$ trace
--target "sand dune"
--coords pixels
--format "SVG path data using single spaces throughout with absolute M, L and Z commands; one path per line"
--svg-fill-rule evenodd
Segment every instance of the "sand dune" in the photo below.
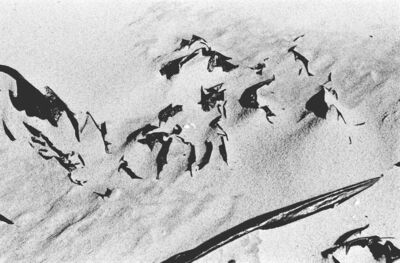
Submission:
M 255 216 L 343 187 L 385 174 L 377 184 L 342 205 L 277 229 L 256 231 L 210 253 L 197 262 L 227 262 L 233 258 L 237 262 L 323 262 L 320 252 L 328 247 L 342 232 L 370 223 L 365 234 L 400 237 L 398 167 L 393 165 L 400 161 L 398 112 L 400 93 L 398 86 L 400 73 L 399 4 L 394 1 L 363 2 L 343 1 L 320 3 L 316 1 L 219 2 L 123 2 L 54 2 L 22 3 L 10 1 L 2 7 L 0 54 L 0 64 L 14 68 L 43 94 L 47 85 L 64 101 L 82 128 L 89 110 L 99 127 L 90 119 L 77 140 L 73 126 L 65 113 L 61 114 L 57 126 L 15 108 L 10 101 L 9 91 L 17 90 L 17 82 L 6 73 L 0 72 L 1 117 L 16 140 L 12 142 L 0 128 L 1 146 L 0 213 L 13 221 L 14 225 L 0 223 L 0 259 L 6 262 L 160 262 L 175 254 L 192 248 L 219 233 Z M 153 150 L 138 141 L 147 137 L 143 134 L 129 143 L 125 139 L 134 131 L 148 124 L 159 126 L 159 112 L 170 104 L 182 106 L 182 111 L 174 113 L 156 129 L 148 133 L 162 132 L 173 138 L 157 181 L 157 161 L 164 144 L 156 141 Z M 266 118 L 266 111 L 259 108 L 244 108 L 239 101 L 245 89 L 274 77 L 272 82 L 257 89 L 258 106 L 267 106 L 275 116 Z M 223 82 L 224 98 L 207 112 L 200 106 L 201 91 Z M 38 145 L 24 123 L 36 128 L 42 134 L 36 140 L 48 139 L 65 157 L 45 159 L 38 154 L 44 146 Z M 159 71 L 168 61 L 199 52 L 179 68 L 179 72 L 168 79 Z M 329 107 L 324 117 L 306 109 L 306 102 L 320 91 L 324 83 L 325 94 L 319 99 Z M 339 251 L 337 257 L 342 262 L 375 262 L 365 249 L 354 249 L 347 255 Z M 218 51 L 211 73 L 209 50 L 199 42 L 175 52 L 182 39 L 191 39 L 193 34 L 203 37 L 212 51 Z M 177 125 L 183 128 L 179 136 L 194 146 L 196 158 L 192 176 L 187 166 L 191 148 L 172 132 Z M 309 60 L 308 69 L 315 76 L 307 76 L 303 63 L 287 50 L 295 45 L 297 51 Z M 144 179 L 132 179 L 126 171 L 117 171 L 122 155 L 133 172 Z M 207 152 L 206 141 L 213 145 L 209 161 L 202 169 L 196 167 Z M 226 70 L 216 62 L 222 55 L 233 58 L 227 61 L 238 68 Z M 226 112 L 215 129 L 208 124 L 219 116 L 224 100 Z M 102 199 L 92 192 L 104 193 L 108 187 L 112 190 L 110 197 Z M 260 75 L 250 68 L 259 63 L 266 63 Z M 227 158 L 226 163 L 220 151 L 221 137 L 225 143 Z M 59 164 L 70 160 L 77 164 L 69 170 Z M 107 133 L 102 134 L 100 124 L 105 122 Z M 108 154 L 105 149 L 105 141 L 110 142 Z M 84 164 L 78 160 L 77 153 L 83 157 Z M 229 137 L 220 136 L 222 128 Z

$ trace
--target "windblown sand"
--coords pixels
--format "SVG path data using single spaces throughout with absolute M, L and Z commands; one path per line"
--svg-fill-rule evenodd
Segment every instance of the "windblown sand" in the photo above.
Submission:
M 279 262 L 323 262 L 320 252 L 331 245 L 338 236 L 349 229 L 370 224 L 365 234 L 397 237 L 394 244 L 400 244 L 400 168 L 392 166 L 400 160 L 400 85 L 400 7 L 397 1 L 245 1 L 189 2 L 169 1 L 144 3 L 137 1 L 52 1 L 20 2 L 8 0 L 2 3 L 0 9 L 0 63 L 15 68 L 36 87 L 50 86 L 63 99 L 82 123 L 87 110 L 99 121 L 108 123 L 112 154 L 106 154 L 100 135 L 93 124 L 83 132 L 81 143 L 74 141 L 73 131 L 66 121 L 58 128 L 14 110 L 3 91 L 15 84 L 4 74 L 0 74 L 1 115 L 7 120 L 17 139 L 13 143 L 0 131 L 0 212 L 13 220 L 15 225 L 0 224 L 0 262 L 160 262 L 177 253 L 192 248 L 216 234 L 252 217 L 341 187 L 384 174 L 384 178 L 376 185 L 342 205 L 281 228 L 255 232 L 209 254 L 198 262 Z M 221 123 L 229 136 L 227 143 L 228 166 L 215 151 L 208 165 L 192 177 L 185 170 L 187 147 L 178 143 L 172 143 L 167 164 L 157 181 L 155 159 L 159 146 L 152 153 L 144 144 L 132 143 L 121 149 L 128 134 L 148 123 L 157 123 L 157 113 L 170 103 L 183 105 L 183 110 L 162 127 L 169 131 L 176 123 L 184 127 L 182 136 L 195 144 L 198 157 L 204 153 L 204 141 L 209 137 L 208 124 L 217 115 L 215 111 L 204 113 L 199 104 L 201 86 L 208 87 L 224 81 L 227 104 L 227 119 Z M 230 57 L 240 67 L 228 73 L 216 68 L 212 73 L 207 71 L 207 58 L 199 57 L 189 62 L 170 81 L 159 74 L 161 64 L 178 57 L 176 50 L 182 38 L 190 38 L 193 33 L 205 38 L 214 49 Z M 27 143 L 28 135 L 21 121 L 33 123 L 61 146 L 81 153 L 88 165 L 73 176 L 88 181 L 83 187 L 72 184 L 55 160 L 45 162 Z M 331 86 L 338 92 L 340 109 L 348 124 L 338 120 L 335 112 L 329 111 L 326 120 L 311 114 L 299 121 L 307 101 L 332 72 Z M 277 79 L 258 91 L 258 101 L 269 106 L 276 115 L 269 124 L 263 111 L 257 110 L 242 116 L 238 98 L 247 87 L 273 76 Z M 287 50 L 293 44 L 310 62 L 309 67 L 314 76 L 298 75 L 300 65 Z M 374 262 L 366 249 L 353 249 L 348 255 L 338 253 L 341 262 Z M 134 180 L 116 170 L 122 154 L 142 180 Z M 249 68 L 267 58 L 266 66 L 261 77 Z M 101 200 L 93 192 L 104 192 L 107 187 L 114 190 L 110 198 Z M 294 43 L 293 38 L 306 34 Z

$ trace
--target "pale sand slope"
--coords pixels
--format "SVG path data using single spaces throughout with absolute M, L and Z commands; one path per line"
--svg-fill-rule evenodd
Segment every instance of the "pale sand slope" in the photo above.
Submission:
M 0 224 L 0 254 L 6 262 L 159 262 L 178 252 L 191 248 L 220 232 L 256 215 L 384 173 L 385 177 L 374 187 L 334 209 L 278 229 L 254 233 L 210 254 L 198 262 L 226 262 L 233 258 L 240 262 L 321 262 L 320 251 L 330 246 L 337 236 L 349 229 L 371 223 L 365 234 L 400 237 L 399 168 L 393 168 L 393 163 L 400 161 L 398 112 L 400 95 L 399 7 L 397 2 L 362 2 L 338 1 L 322 4 L 318 1 L 255 3 L 187 3 L 169 2 L 145 4 L 120 2 L 87 3 L 69 2 L 10 3 L 1 5 L 0 30 L 0 63 L 14 67 L 38 88 L 48 85 L 81 117 L 88 109 L 100 121 L 108 122 L 113 155 L 105 154 L 100 136 L 93 127 L 84 132 L 81 144 L 63 142 L 66 137 L 73 141 L 73 132 L 68 128 L 63 132 L 33 118 L 27 120 L 65 147 L 79 150 L 88 165 L 74 176 L 88 180 L 84 187 L 72 185 L 56 161 L 46 162 L 29 147 L 19 121 L 27 117 L 2 103 L 2 117 L 10 119 L 18 139 L 11 143 L 2 132 L 1 157 L 0 212 L 13 220 L 15 225 Z M 175 124 L 194 124 L 181 135 L 196 144 L 199 158 L 203 153 L 208 124 L 217 112 L 204 113 L 198 104 L 201 84 L 206 87 L 225 82 L 228 118 L 221 123 L 229 135 L 227 146 L 229 167 L 223 162 L 217 151 L 213 153 L 210 164 L 191 178 L 185 170 L 187 147 L 173 142 L 161 180 L 156 180 L 155 156 L 159 147 L 152 153 L 142 144 L 132 143 L 124 151 L 119 148 L 129 133 L 149 122 L 155 123 L 158 111 L 170 103 L 183 105 L 183 111 L 167 122 L 166 131 Z M 227 74 L 218 69 L 211 73 L 207 72 L 207 58 L 194 58 L 170 82 L 159 74 L 161 64 L 179 56 L 173 52 L 182 38 L 190 38 L 192 33 L 204 37 L 215 50 L 233 58 L 232 62 L 241 66 Z M 332 71 L 332 87 L 337 91 L 342 112 L 348 124 L 338 121 L 335 112 L 330 112 L 326 120 L 316 118 L 312 113 L 298 123 L 306 102 L 327 78 Z M 252 84 L 270 78 L 274 73 L 276 81 L 258 91 L 260 105 L 268 104 L 276 116 L 270 125 L 261 109 L 239 119 L 241 109 L 238 100 L 243 91 Z M 287 51 L 295 37 L 304 33 L 305 37 L 296 41 L 299 51 L 310 59 L 310 70 L 315 76 L 297 75 L 300 66 Z M 118 161 L 123 153 L 131 166 L 144 180 L 136 181 L 117 171 Z M 345 257 L 339 253 L 342 262 L 359 262 L 361 256 L 371 261 L 369 254 L 360 249 Z M 266 57 L 270 57 L 262 77 L 247 68 L 262 61 Z M 104 201 L 93 196 L 93 191 L 103 192 L 107 187 L 115 189 L 111 198 Z M 14 84 L 2 74 L 0 84 L 1 91 Z M 363 127 L 353 125 L 365 121 Z

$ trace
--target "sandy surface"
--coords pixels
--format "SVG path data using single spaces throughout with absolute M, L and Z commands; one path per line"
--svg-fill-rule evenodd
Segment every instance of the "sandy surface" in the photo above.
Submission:
M 319 252 L 328 247 L 344 231 L 370 223 L 365 234 L 400 237 L 399 168 L 392 165 L 400 160 L 399 136 L 400 78 L 400 7 L 397 1 L 321 1 L 211 2 L 158 2 L 98 1 L 48 1 L 28 2 L 4 1 L 0 8 L 0 63 L 14 68 L 39 89 L 48 85 L 66 102 L 82 124 L 87 110 L 100 122 L 107 122 L 112 154 L 106 154 L 100 135 L 91 122 L 81 136 L 81 143 L 75 141 L 73 130 L 64 116 L 58 129 L 39 119 L 15 110 L 9 102 L 7 89 L 16 84 L 6 74 L 0 73 L 1 114 L 18 140 L 11 143 L 1 130 L 0 161 L 0 213 L 13 220 L 15 225 L 0 224 L 0 261 L 9 262 L 159 262 L 179 252 L 192 248 L 216 234 L 254 216 L 369 178 L 385 175 L 377 185 L 340 206 L 278 229 L 255 232 L 211 253 L 197 262 L 227 262 L 231 259 L 241 262 L 323 262 Z M 183 105 L 183 111 L 167 121 L 160 130 L 169 131 L 176 123 L 185 128 L 181 135 L 196 146 L 197 156 L 203 156 L 205 139 L 215 139 L 207 124 L 218 115 L 216 111 L 203 112 L 198 104 L 201 86 L 208 87 L 224 81 L 227 104 L 227 117 L 221 124 L 229 135 L 227 144 L 228 166 L 215 150 L 208 165 L 192 177 L 185 170 L 188 148 L 176 141 L 172 143 L 167 164 L 157 181 L 155 160 L 159 146 L 152 152 L 145 145 L 133 143 L 121 148 L 128 133 L 149 123 L 158 124 L 157 113 L 170 103 Z M 212 48 L 230 57 L 240 67 L 228 73 L 216 68 L 212 73 L 207 71 L 207 59 L 199 56 L 186 64 L 177 75 L 168 80 L 159 73 L 162 64 L 188 51 L 174 52 L 182 38 L 190 38 L 193 33 L 205 38 Z M 71 184 L 64 169 L 54 160 L 45 161 L 28 144 L 29 136 L 21 121 L 27 122 L 41 130 L 63 149 L 80 152 L 88 165 L 74 173 L 73 177 L 88 181 L 83 187 Z M 338 92 L 337 107 L 343 114 L 348 124 L 338 121 L 335 111 L 329 111 L 326 120 L 310 114 L 300 121 L 306 102 L 332 72 L 332 82 L 328 85 Z M 243 115 L 238 100 L 246 88 L 273 75 L 277 80 L 258 91 L 258 101 L 263 105 L 267 104 L 276 115 L 271 125 L 265 118 L 265 112 L 259 110 Z M 307 57 L 313 77 L 297 73 L 301 65 L 287 50 L 293 44 L 293 39 L 302 34 L 306 35 L 296 41 L 298 51 Z M 374 262 L 366 249 L 355 249 L 347 255 L 336 253 L 341 262 Z M 134 180 L 116 170 L 122 154 L 142 180 Z M 248 68 L 267 58 L 266 66 L 261 77 Z M 104 192 L 107 187 L 113 189 L 112 197 L 102 200 L 92 192 Z

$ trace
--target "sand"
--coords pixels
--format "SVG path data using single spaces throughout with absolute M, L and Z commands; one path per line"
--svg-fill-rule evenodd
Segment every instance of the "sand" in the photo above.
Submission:
M 15 68 L 39 90 L 48 85 L 68 104 L 80 123 L 84 122 L 86 110 L 91 112 L 97 121 L 107 123 L 111 154 L 105 153 L 101 136 L 92 122 L 85 129 L 78 144 L 67 118 L 63 116 L 58 127 L 18 111 L 10 104 L 7 89 L 15 89 L 15 83 L 7 74 L 0 73 L 1 115 L 15 135 L 17 141 L 11 142 L 1 130 L 0 163 L 0 213 L 13 220 L 15 225 L 0 224 L 0 261 L 9 262 L 160 262 L 177 253 L 192 248 L 216 234 L 252 217 L 341 187 L 384 174 L 378 184 L 338 207 L 277 229 L 255 232 L 209 254 L 197 262 L 227 262 L 231 259 L 241 262 L 324 262 L 319 252 L 331 245 L 338 236 L 347 230 L 369 224 L 365 234 L 400 237 L 399 168 L 392 165 L 400 161 L 399 132 L 400 7 L 396 1 L 335 1 L 321 3 L 317 1 L 193 2 L 166 1 L 145 3 L 120 1 L 57 1 L 20 2 L 6 1 L 0 8 L 0 63 Z M 157 180 L 156 159 L 160 144 L 151 152 L 146 145 L 135 142 L 122 146 L 130 133 L 148 123 L 157 124 L 157 113 L 171 103 L 183 105 L 183 111 L 170 119 L 160 130 L 169 131 L 176 123 L 184 127 L 181 136 L 196 145 L 196 155 L 201 157 L 205 151 L 204 140 L 214 140 L 215 148 L 208 165 L 191 175 L 185 168 L 189 148 L 175 140 L 171 146 L 167 164 Z M 207 58 L 198 56 L 183 66 L 179 74 L 168 80 L 158 72 L 163 64 L 189 51 L 174 52 L 182 38 L 189 39 L 193 33 L 205 38 L 212 48 L 231 58 L 238 68 L 227 73 L 217 68 L 211 73 L 207 71 Z M 29 136 L 21 121 L 37 127 L 65 151 L 78 151 L 84 158 L 87 166 L 72 173 L 74 178 L 88 181 L 84 186 L 73 185 L 68 179 L 65 171 L 55 160 L 45 161 L 28 144 Z M 228 165 L 217 152 L 217 139 L 207 124 L 218 115 L 216 109 L 204 113 L 199 104 L 201 86 L 208 87 L 223 82 L 225 87 L 227 118 L 220 121 L 230 139 L 226 142 Z M 346 120 L 346 124 L 338 118 L 333 107 L 324 120 L 311 113 L 300 120 L 308 99 L 315 94 L 331 72 L 332 80 L 328 86 L 336 90 L 339 99 L 334 102 Z M 258 103 L 269 106 L 276 115 L 269 124 L 262 109 L 244 114 L 238 100 L 247 87 L 274 76 L 276 80 L 258 91 Z M 354 249 L 347 255 L 338 251 L 337 258 L 342 262 L 374 262 L 367 249 Z M 301 64 L 286 50 L 295 43 L 297 50 L 310 60 L 309 67 L 314 76 L 298 75 Z M 142 180 L 132 180 L 126 173 L 116 171 L 122 154 Z M 249 68 L 269 57 L 261 77 Z M 106 188 L 114 189 L 110 198 L 100 199 L 93 192 L 104 192 Z M 293 43 L 294 37 L 306 35 Z

